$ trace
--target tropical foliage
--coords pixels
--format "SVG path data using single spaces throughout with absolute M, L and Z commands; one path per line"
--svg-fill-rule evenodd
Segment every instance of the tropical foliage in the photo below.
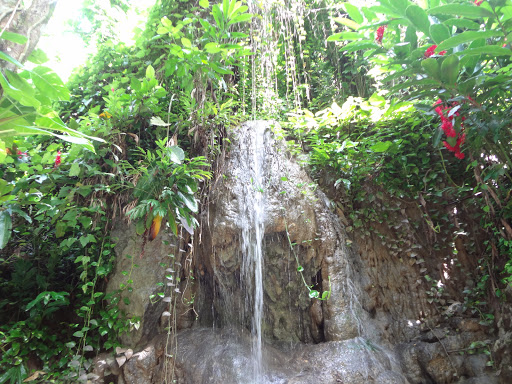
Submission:
M 35 382 L 87 381 L 89 361 L 98 351 L 116 348 L 119 334 L 138 326 L 138 319 L 128 317 L 117 307 L 124 285 L 107 297 L 104 287 L 114 264 L 115 239 L 110 237 L 113 221 L 124 215 L 133 221 L 138 234 L 151 241 L 163 225 L 177 234 L 179 226 L 193 234 L 201 204 L 201 193 L 215 169 L 215 159 L 227 149 L 231 129 L 245 119 L 271 117 L 284 122 L 282 136 L 288 140 L 291 152 L 301 159 L 322 186 L 337 192 L 338 202 L 348 214 L 347 230 L 364 232 L 396 215 L 405 200 L 422 210 L 427 229 L 448 244 L 431 263 L 442 266 L 456 259 L 455 243 L 464 231 L 475 238 L 467 244 L 475 286 L 464 293 L 466 310 L 479 314 L 488 325 L 505 300 L 504 290 L 512 281 L 512 150 L 509 108 L 512 52 L 509 40 L 512 24 L 512 0 L 430 0 L 421 2 L 380 0 L 373 5 L 325 0 L 270 2 L 258 5 L 226 0 L 213 5 L 207 0 L 196 2 L 158 1 L 150 12 L 145 30 L 136 33 L 133 47 L 120 42 L 113 33 L 115 20 L 99 3 L 90 0 L 85 15 L 99 33 L 84 37 L 87 44 L 98 42 L 98 52 L 64 84 L 52 70 L 44 66 L 44 54 L 35 50 L 29 59 L 36 65 L 30 68 L 1 51 L 0 60 L 18 68 L 0 70 L 0 382 L 18 383 L 30 376 L 29 363 L 43 368 Z M 0 37 L 24 45 L 26 37 L 5 31 Z M 441 305 L 442 293 L 433 285 L 430 302 Z M 110 1 L 112 7 L 127 11 L 127 1 Z M 383 209 L 377 210 L 368 205 L 377 201 Z

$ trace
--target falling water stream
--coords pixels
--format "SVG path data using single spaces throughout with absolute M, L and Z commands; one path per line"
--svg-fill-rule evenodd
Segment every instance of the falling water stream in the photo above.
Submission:
M 265 201 L 264 179 L 265 153 L 265 124 L 255 124 L 246 124 L 247 131 L 241 134 L 240 143 L 242 160 L 247 171 L 242 182 L 245 184 L 244 195 L 239 197 L 240 211 L 241 215 L 240 220 L 242 232 L 242 284 L 245 288 L 245 313 L 252 316 L 251 322 L 252 356 L 253 365 L 252 370 L 252 383 L 263 383 L 262 342 L 263 296 L 263 248 Z

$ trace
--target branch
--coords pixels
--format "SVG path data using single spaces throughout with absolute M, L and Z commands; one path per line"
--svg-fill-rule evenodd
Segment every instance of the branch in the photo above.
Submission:
M 0 36 L 2 35 L 9 26 L 13 19 L 17 10 L 20 5 L 22 0 L 18 0 L 17 4 L 16 5 L 12 11 L 11 15 L 5 26 L 3 28 L 0 34 Z M 0 22 L 2 18 L 3 20 L 3 15 L 1 19 L 0 17 Z

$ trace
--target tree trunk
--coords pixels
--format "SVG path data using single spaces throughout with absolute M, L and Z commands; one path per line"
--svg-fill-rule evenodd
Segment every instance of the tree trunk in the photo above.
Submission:
M 4 30 L 20 34 L 29 38 L 25 44 L 19 44 L 6 40 L 0 39 L 0 50 L 22 63 L 24 63 L 36 46 L 41 35 L 43 27 L 48 23 L 56 4 L 56 0 L 34 0 L 30 1 L 12 0 L 2 0 L 2 4 L 0 4 L 0 33 Z M 6 61 L 0 60 L 0 69 L 6 69 L 15 70 L 15 65 Z

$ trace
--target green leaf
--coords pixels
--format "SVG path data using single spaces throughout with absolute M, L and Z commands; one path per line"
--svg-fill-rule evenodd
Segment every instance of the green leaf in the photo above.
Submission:
M 57 74 L 51 69 L 47 67 L 43 66 L 38 66 L 30 72 L 32 80 L 34 84 L 44 96 L 48 97 L 50 100 L 59 101 L 70 101 L 70 93 L 68 89 Z
M 136 224 L 136 232 L 138 235 L 142 235 L 145 231 L 146 230 L 145 221 L 143 220 L 138 220 Z
M 176 222 L 174 215 L 170 212 L 169 211 L 168 218 L 168 223 L 170 228 L 173 234 L 174 233 L 176 235 L 178 234 L 178 230 Z
M 73 163 L 70 168 L 69 172 L 69 176 L 72 177 L 79 176 L 80 172 L 80 167 L 78 163 Z
M 59 221 L 58 223 L 57 221 L 55 235 L 58 238 L 63 237 L 66 231 L 67 227 L 68 227 L 66 222 L 62 221 Z
M 233 71 L 230 70 L 223 67 L 221 67 L 212 62 L 209 63 L 209 64 L 212 69 L 216 72 L 222 74 L 228 74 L 232 75 L 234 74 Z
M 0 35 L 0 39 L 8 40 L 17 44 L 23 45 L 27 43 L 28 38 L 25 36 L 17 33 L 6 31 L 5 31 Z
M 415 27 L 421 31 L 428 36 L 430 32 L 430 24 L 427 13 L 422 8 L 414 4 L 407 7 L 406 12 L 407 17 Z
M 358 30 L 360 28 L 360 24 L 358 24 L 352 20 L 348 18 L 337 17 L 332 19 L 338 23 L 346 26 L 354 30 Z
M 426 72 L 427 74 L 436 79 L 440 80 L 440 75 L 439 71 L 440 71 L 438 60 L 434 58 L 428 58 L 424 60 L 422 60 L 421 65 Z
M 354 32 L 340 32 L 342 33 L 337 33 L 328 37 L 326 41 L 336 41 L 355 40 L 359 40 L 365 37 L 364 36 L 364 35 L 360 33 Z
M 405 12 L 407 8 L 412 4 L 409 0 L 380 0 L 380 3 L 389 8 L 389 9 L 393 9 L 397 12 L 403 16 L 405 16 Z
M 7 158 L 7 154 L 6 145 L 5 141 L 1 140 L 0 141 L 0 164 L 3 164 L 6 158 Z M 2 125 L 1 118 L 0 120 L 0 125 Z
M 193 195 L 184 194 L 180 192 L 176 192 L 180 198 L 185 204 L 189 210 L 193 212 L 197 212 L 198 210 L 198 206 L 197 201 Z
M 512 51 L 509 49 L 494 45 L 488 45 L 486 46 L 469 49 L 460 52 L 456 52 L 456 54 L 467 56 L 478 55 L 488 55 L 496 57 L 501 56 L 508 56 L 512 55 Z
M 200 0 L 199 2 L 199 6 L 200 6 L 205 9 L 209 8 L 209 4 L 210 5 L 208 0 Z
M 221 51 L 221 49 L 217 43 L 213 42 L 208 42 L 204 47 L 205 50 L 209 53 L 213 54 L 217 53 Z
M 445 57 L 441 65 L 441 77 L 443 81 L 450 86 L 454 85 L 457 81 L 459 73 L 459 58 L 455 55 L 450 55 Z
M 245 5 L 241 6 L 242 2 L 240 1 L 232 1 L 231 4 L 229 12 L 229 18 L 233 19 L 235 17 L 240 14 L 247 12 L 248 8 L 249 7 Z
M 170 147 L 169 148 L 170 160 L 175 163 L 177 164 L 181 164 L 182 160 L 183 161 L 185 157 L 184 150 L 177 146 L 172 146 Z
M 86 247 L 86 245 L 90 242 L 88 236 L 82 236 L 79 238 L 80 244 L 81 242 L 82 247 Z
M 459 3 L 455 4 L 449 4 L 443 5 L 429 9 L 427 14 L 434 15 L 447 15 L 454 16 L 471 18 L 492 17 L 494 16 L 490 11 L 482 7 L 475 6 L 472 4 L 464 4 Z
M 398 12 L 393 9 L 388 8 L 390 7 L 380 6 L 373 6 L 369 8 L 370 11 L 376 13 L 382 13 L 392 18 L 398 18 L 403 16 L 403 14 Z
M 443 133 L 442 129 L 437 129 L 434 134 L 433 137 L 433 145 L 436 149 L 439 146 L 441 139 L 443 135 Z
M 32 223 L 32 219 L 27 213 L 23 211 L 19 208 L 15 206 L 10 208 L 12 212 L 17 214 L 25 219 L 28 223 Z
M 80 338 L 84 336 L 84 333 L 81 331 L 77 331 L 73 333 L 74 338 L 75 337 L 79 337 Z
M 31 107 L 38 107 L 41 105 L 40 101 L 35 98 L 33 93 L 29 92 L 24 92 L 10 84 L 5 77 L 3 73 L 0 70 L 0 85 L 4 92 L 16 100 L 24 106 Z
M 470 78 L 467 80 L 458 85 L 458 89 L 459 89 L 461 95 L 470 95 L 474 93 L 474 88 L 476 84 L 477 80 L 474 76 L 473 78 Z
M 367 40 L 363 40 L 359 41 L 355 41 L 348 44 L 341 48 L 342 51 L 351 52 L 357 51 L 360 50 L 367 50 L 372 48 L 376 48 L 380 47 L 373 41 Z
M 29 61 L 35 64 L 42 64 L 48 62 L 49 60 L 47 56 L 41 49 L 38 48 L 33 50 L 27 59 Z
M 170 32 L 169 31 L 167 28 L 166 28 L 162 26 L 159 26 L 157 29 L 156 33 L 160 35 L 164 35 Z
M 383 142 L 379 142 L 371 146 L 370 149 L 374 152 L 380 153 L 381 152 L 385 152 L 389 149 L 392 144 L 392 142 L 390 141 L 387 141 Z
M 430 26 L 430 35 L 436 44 L 439 44 L 450 37 L 451 35 L 449 30 L 447 26 L 443 24 L 434 24 Z
M 214 4 L 212 8 L 212 14 L 218 27 L 222 29 L 224 28 L 224 25 L 223 14 L 218 4 Z
M 134 77 L 132 77 L 130 83 L 130 88 L 137 92 L 141 90 L 141 81 Z
M 5 195 L 11 192 L 14 188 L 15 187 L 14 184 L 11 184 L 4 180 L 5 179 L 0 179 L 0 196 Z
M 11 236 L 12 230 L 12 222 L 10 214 L 6 211 L 5 210 L 0 212 L 0 249 L 4 248 L 8 242 Z
M 11 57 L 12 56 L 6 54 L 2 51 L 0 51 L 0 60 L 3 60 L 11 63 L 15 65 L 20 68 L 23 68 L 23 65 L 15 59 Z
M 151 79 L 155 78 L 155 72 L 154 68 L 150 65 L 149 65 L 146 70 L 146 78 Z
M 353 20 L 358 24 L 362 24 L 364 20 L 363 16 L 362 16 L 357 7 L 349 3 L 345 3 L 344 6 L 345 10 L 351 18 Z
M 154 116 L 150 119 L 150 123 L 151 125 L 162 126 L 168 126 L 172 125 L 170 123 L 166 123 L 158 116 Z
M 248 13 L 244 13 L 244 14 L 239 15 L 232 19 L 227 23 L 227 26 L 238 23 L 246 22 L 251 20 L 253 16 L 253 15 Z
M 411 51 L 416 49 L 418 46 L 417 32 L 416 28 L 410 26 L 406 28 L 405 38 L 405 42 L 409 42 L 411 45 L 410 44 Z
M 223 0 L 222 3 L 222 8 L 223 12 L 224 20 L 227 20 L 229 14 L 230 4 L 235 2 L 235 0 Z
M 485 39 L 497 36 L 501 36 L 499 31 L 465 31 L 446 40 L 437 46 L 436 51 L 440 51 L 449 49 L 457 46 L 464 43 L 471 42 L 477 39 Z
M 456 27 L 462 29 L 466 28 L 468 29 L 472 29 L 479 30 L 480 28 L 480 24 L 475 22 L 468 19 L 456 18 L 452 18 L 443 22 L 446 26 L 451 27 L 455 26 Z
M 182 45 L 186 48 L 190 48 L 192 47 L 192 43 L 191 42 L 188 38 L 182 37 L 181 40 Z

